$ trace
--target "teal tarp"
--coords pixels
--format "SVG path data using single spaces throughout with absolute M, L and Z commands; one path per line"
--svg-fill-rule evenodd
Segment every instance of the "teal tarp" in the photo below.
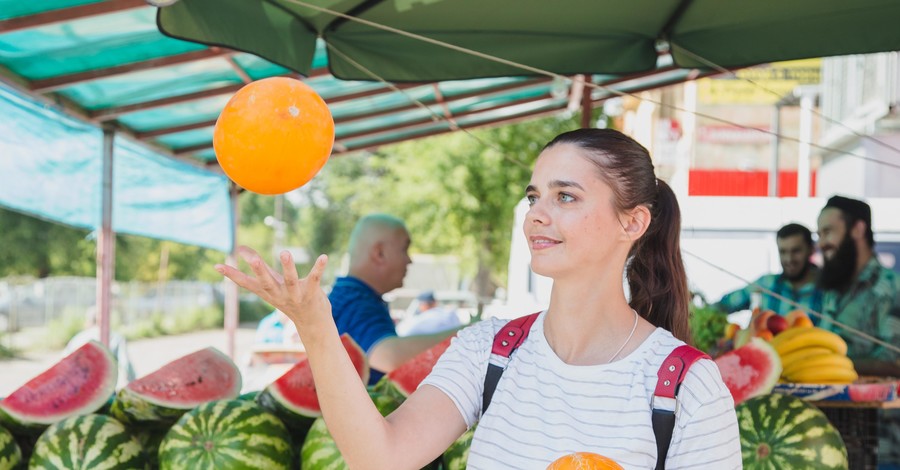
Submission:
M 0 84 L 0 205 L 56 222 L 88 229 L 98 229 L 101 222 L 102 131 L 23 96 Z M 232 219 L 228 180 L 223 176 L 168 158 L 120 136 L 116 136 L 113 161 L 113 229 L 117 232 L 175 241 L 230 252 L 233 242 Z

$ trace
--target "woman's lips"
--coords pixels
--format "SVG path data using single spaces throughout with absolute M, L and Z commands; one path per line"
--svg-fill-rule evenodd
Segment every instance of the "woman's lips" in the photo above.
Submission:
M 545 237 L 539 236 L 533 236 L 529 238 L 530 245 L 533 250 L 538 250 L 547 249 L 557 245 L 561 243 L 560 241 Z

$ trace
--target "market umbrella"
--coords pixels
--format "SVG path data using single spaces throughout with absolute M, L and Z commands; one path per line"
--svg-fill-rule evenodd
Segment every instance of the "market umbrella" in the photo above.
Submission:
M 429 81 L 517 75 L 532 75 L 544 70 L 567 75 L 582 73 L 625 74 L 655 69 L 659 54 L 670 52 L 676 65 L 685 68 L 736 67 L 801 58 L 900 50 L 900 0 L 555 0 L 181 0 L 158 10 L 158 26 L 163 33 L 178 38 L 250 52 L 304 74 L 309 74 L 318 37 L 329 46 L 329 68 L 337 78 L 369 80 L 376 77 L 391 81 Z M 335 15 L 339 13 L 513 62 L 498 62 Z M 535 68 L 523 70 L 518 63 Z

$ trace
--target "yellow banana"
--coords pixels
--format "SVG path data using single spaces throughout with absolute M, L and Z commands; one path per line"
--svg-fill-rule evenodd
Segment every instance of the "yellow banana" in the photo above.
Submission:
M 836 334 L 817 327 L 811 328 L 804 328 L 805 332 L 795 336 L 773 346 L 779 354 L 781 356 L 802 348 L 814 346 L 819 346 L 826 347 L 839 354 L 845 355 L 847 351 L 847 344 L 841 337 Z
M 796 372 L 809 369 L 821 369 L 825 370 L 832 369 L 848 369 L 853 370 L 853 362 L 846 356 L 834 353 L 824 355 L 814 356 L 804 360 L 792 363 L 790 367 L 784 367 L 782 375 L 789 378 L 793 376 Z
M 798 371 L 788 377 L 789 381 L 796 383 L 825 384 L 844 384 L 851 383 L 859 377 L 854 369 L 838 368 L 810 368 Z
M 812 346 L 798 349 L 781 356 L 782 367 L 786 370 L 794 363 L 816 356 L 826 354 L 833 354 L 834 352 L 829 348 L 822 346 Z
M 795 337 L 809 332 L 809 328 L 789 328 L 785 330 L 774 336 L 770 343 L 774 347 L 779 344 L 783 343 Z

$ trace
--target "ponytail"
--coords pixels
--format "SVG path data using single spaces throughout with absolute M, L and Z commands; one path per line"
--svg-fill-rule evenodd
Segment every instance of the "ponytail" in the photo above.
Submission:
M 626 271 L 631 297 L 631 307 L 643 315 L 645 319 L 656 326 L 667 329 L 678 339 L 690 343 L 691 339 L 688 319 L 690 295 L 680 247 L 681 214 L 675 194 L 665 182 L 657 179 L 657 191 L 656 200 L 651 209 L 651 222 L 645 234 L 632 246 Z

